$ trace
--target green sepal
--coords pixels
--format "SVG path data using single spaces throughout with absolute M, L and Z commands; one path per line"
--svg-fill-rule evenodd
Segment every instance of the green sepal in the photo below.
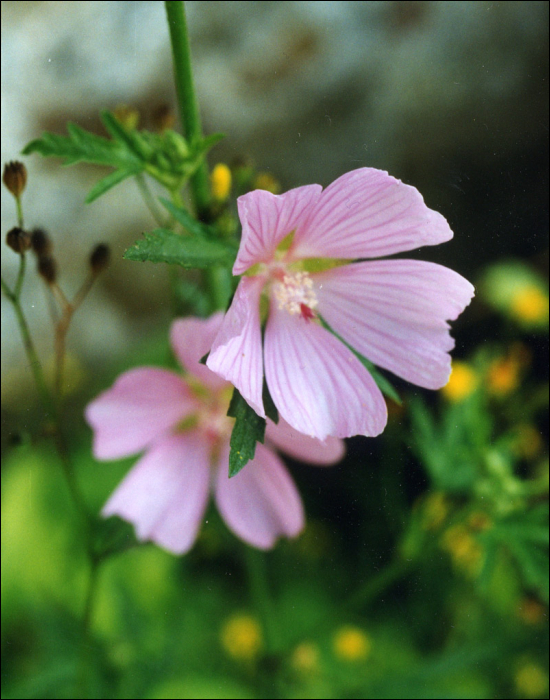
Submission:
M 257 442 L 264 443 L 265 436 L 266 420 L 258 415 L 248 404 L 235 387 L 228 410 L 227 415 L 236 419 L 230 439 L 229 472 L 230 478 L 236 475 L 254 456 Z

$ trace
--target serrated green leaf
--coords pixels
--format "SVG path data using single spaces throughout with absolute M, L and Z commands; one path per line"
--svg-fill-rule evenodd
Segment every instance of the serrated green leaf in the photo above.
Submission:
M 85 200 L 86 203 L 90 203 L 109 190 L 124 180 L 137 174 L 138 174 L 139 170 L 133 171 L 119 169 L 111 173 L 97 182 L 88 194 Z
M 235 255 L 234 250 L 223 243 L 219 241 L 199 239 L 175 233 L 174 231 L 159 228 L 150 233 L 144 233 L 144 239 L 138 241 L 130 248 L 126 250 L 123 257 L 128 260 L 143 262 L 147 261 L 157 263 L 161 262 L 180 265 L 186 268 L 198 268 L 203 269 L 216 264 L 232 265 Z
M 227 415 L 236 419 L 230 439 L 229 472 L 230 478 L 236 475 L 254 456 L 257 442 L 264 443 L 266 423 L 265 419 L 257 415 L 241 395 L 235 387 L 228 410 Z
M 380 390 L 389 398 L 399 405 L 403 403 L 402 402 L 396 390 L 389 381 L 368 359 L 363 356 L 350 345 L 335 331 L 331 327 L 321 316 L 317 316 L 324 328 L 332 334 L 346 346 L 350 350 L 369 372 Z

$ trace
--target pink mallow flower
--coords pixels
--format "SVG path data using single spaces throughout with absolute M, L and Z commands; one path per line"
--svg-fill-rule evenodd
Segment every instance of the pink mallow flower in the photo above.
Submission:
M 294 537 L 302 530 L 304 523 L 302 502 L 293 481 L 273 448 L 277 447 L 298 460 L 323 465 L 333 464 L 343 458 L 344 446 L 341 440 L 330 438 L 323 442 L 299 434 L 281 419 L 277 425 L 267 419 L 266 445 L 257 444 L 255 457 L 235 477 L 228 478 L 229 440 L 234 420 L 226 416 L 232 390 L 232 386 L 198 362 L 207 351 L 220 327 L 223 316 L 220 312 L 206 320 L 191 318 L 174 321 L 171 330 L 171 340 L 174 353 L 186 371 L 184 375 L 156 367 L 140 367 L 121 374 L 115 383 L 87 406 L 85 415 L 94 432 L 93 451 L 98 460 L 113 460 L 144 451 L 143 455 L 108 500 L 102 511 L 103 516 L 116 515 L 134 524 L 139 541 L 151 540 L 173 553 L 180 554 L 189 550 L 195 542 L 212 489 L 219 510 L 230 530 L 250 545 L 262 549 L 271 548 L 279 536 Z
M 279 196 L 258 189 L 237 199 L 243 235 L 232 273 L 243 276 L 210 352 L 206 366 L 236 386 L 243 397 L 260 416 L 265 416 L 262 395 L 264 368 L 268 387 L 280 415 L 296 430 L 322 440 L 328 436 L 379 435 L 387 421 L 387 410 L 382 394 L 364 365 L 339 339 L 320 324 L 319 315 L 351 347 L 374 364 L 424 388 L 437 389 L 447 384 L 450 373 L 450 351 L 454 346 L 447 321 L 456 319 L 474 295 L 473 286 L 456 272 L 435 263 L 405 259 L 351 262 L 361 258 L 377 258 L 447 241 L 454 235 L 443 216 L 427 207 L 418 191 L 381 171 L 363 167 L 343 175 L 324 190 L 316 184 L 293 189 Z M 265 329 L 262 348 L 262 326 L 265 319 Z

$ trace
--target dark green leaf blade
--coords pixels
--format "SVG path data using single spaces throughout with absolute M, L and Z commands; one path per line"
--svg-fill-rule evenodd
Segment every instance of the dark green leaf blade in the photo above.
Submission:
M 142 262 L 147 261 L 157 263 L 177 264 L 187 268 L 198 268 L 203 269 L 218 264 L 231 266 L 234 260 L 235 254 L 234 250 L 220 241 L 199 239 L 179 234 L 167 229 L 159 228 L 150 233 L 144 233 L 144 239 L 138 241 L 124 253 L 124 259 Z
M 262 394 L 262 398 L 266 415 L 268 417 L 277 425 L 279 421 L 279 415 L 277 407 L 275 405 L 264 377 L 263 387 Z
M 256 442 L 264 443 L 266 423 L 265 419 L 257 415 L 235 388 L 228 410 L 227 415 L 236 419 L 230 439 L 229 474 L 230 478 L 236 475 L 255 455 Z

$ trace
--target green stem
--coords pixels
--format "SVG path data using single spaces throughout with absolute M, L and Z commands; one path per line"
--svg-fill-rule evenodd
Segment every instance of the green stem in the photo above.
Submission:
M 90 682 L 90 675 L 91 665 L 90 661 L 94 659 L 94 653 L 92 648 L 91 629 L 91 622 L 97 586 L 98 575 L 100 566 L 102 560 L 96 557 L 92 557 L 90 564 L 90 571 L 84 604 L 82 623 L 82 633 L 80 647 L 80 665 L 77 680 L 77 685 L 75 697 L 83 699 L 95 696 L 91 693 Z
M 262 623 L 265 636 L 266 648 L 268 654 L 273 654 L 280 650 L 280 639 L 276 621 L 272 597 L 270 592 L 267 574 L 265 555 L 261 552 L 245 545 L 245 558 L 251 596 L 258 615 Z
M 406 572 L 411 568 L 411 562 L 398 558 L 396 558 L 382 570 L 372 577 L 361 587 L 348 600 L 345 607 L 351 609 L 361 608 L 365 607 L 371 603 L 384 591 L 394 583 L 403 577 Z
M 42 368 L 31 337 L 29 328 L 20 303 L 20 294 L 25 267 L 24 258 L 25 257 L 21 256 L 21 262 L 20 271 L 16 285 L 15 291 L 12 291 L 2 278 L 1 282 L 2 290 L 12 305 L 14 309 L 22 338 L 25 350 L 43 406 L 47 415 L 55 417 L 55 406 L 47 386 Z
M 23 228 L 23 212 L 22 208 L 21 199 L 20 197 L 16 197 L 16 205 L 17 219 L 19 228 Z
M 187 27 L 184 4 L 181 0 L 167 0 L 165 4 L 169 28 L 172 51 L 175 83 L 180 119 L 186 137 L 190 144 L 196 144 L 202 137 L 200 115 L 194 87 Z M 210 198 L 207 163 L 204 159 L 190 180 L 192 195 L 196 213 L 199 218 L 208 210 Z
M 147 184 L 145 179 L 142 174 L 138 174 L 135 179 L 144 201 L 152 216 L 159 226 L 164 226 L 166 223 L 159 207 Z

